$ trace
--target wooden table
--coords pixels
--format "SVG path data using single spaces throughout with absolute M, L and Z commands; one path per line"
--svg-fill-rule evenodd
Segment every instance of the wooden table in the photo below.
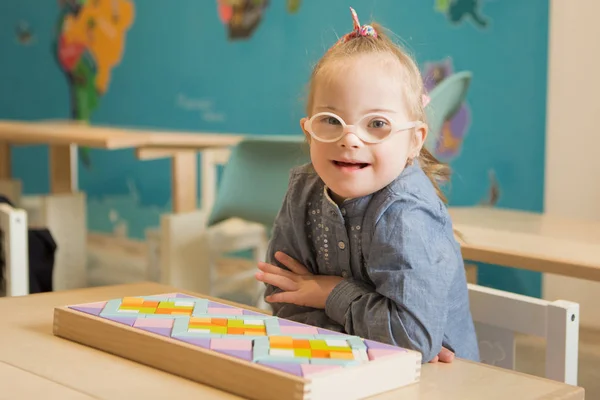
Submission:
M 594 281 L 600 281 L 600 222 L 570 219 L 528 212 L 481 207 L 450 207 L 450 214 L 456 229 L 463 235 L 465 240 L 460 242 L 465 260 L 499 265 L 567 276 Z
M 53 310 L 55 306 L 98 301 L 119 297 L 157 294 L 178 291 L 172 287 L 151 283 L 134 284 L 85 289 L 0 299 L 0 398 L 10 392 L 10 399 L 43 397 L 49 399 L 116 399 L 129 398 L 160 399 L 168 398 L 235 399 L 239 397 L 81 345 L 56 337 L 52 335 Z M 584 399 L 584 389 L 507 370 L 456 359 L 452 364 L 424 364 L 420 383 L 378 396 L 377 399 L 443 399 L 448 400 L 461 399 L 542 399 L 557 398 L 564 399 Z
M 26 145 L 43 144 L 49 146 L 49 168 L 50 186 L 52 194 L 69 193 L 77 190 L 77 177 L 76 173 L 77 159 L 77 146 L 109 150 L 124 149 L 135 149 L 138 159 L 143 160 L 162 158 L 172 158 L 172 200 L 174 213 L 188 212 L 196 209 L 197 199 L 197 152 L 209 148 L 226 148 L 236 144 L 244 137 L 240 135 L 194 132 L 171 132 L 104 126 L 92 126 L 74 121 L 53 120 L 33 122 L 0 120 L 0 180 L 11 178 L 10 145 Z

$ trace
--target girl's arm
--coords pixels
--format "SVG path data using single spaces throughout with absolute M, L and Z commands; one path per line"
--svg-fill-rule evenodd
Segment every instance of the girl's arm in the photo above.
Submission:
M 275 266 L 288 270 L 285 266 L 275 259 L 275 253 L 280 251 L 301 262 L 313 273 L 314 264 L 310 259 L 310 248 L 305 235 L 297 235 L 294 227 L 305 226 L 305 222 L 296 220 L 292 212 L 292 199 L 296 198 L 293 193 L 296 188 L 293 175 L 289 187 L 280 210 L 275 220 L 266 256 L 266 262 Z M 325 310 L 285 303 L 271 303 L 273 310 L 273 315 L 298 322 L 332 330 L 341 331 L 343 327 L 326 316 Z M 281 289 L 266 283 L 265 297 L 281 291 Z M 300 205 L 296 204 L 296 208 Z
M 325 309 L 328 316 L 345 327 L 347 333 L 417 350 L 423 354 L 423 363 L 432 360 L 441 350 L 448 312 L 449 289 L 458 265 L 463 265 L 459 261 L 453 238 L 449 234 L 445 214 L 431 205 L 424 205 L 416 199 L 402 199 L 393 203 L 377 223 L 366 262 L 366 269 L 371 282 L 366 283 L 346 278 L 329 295 Z

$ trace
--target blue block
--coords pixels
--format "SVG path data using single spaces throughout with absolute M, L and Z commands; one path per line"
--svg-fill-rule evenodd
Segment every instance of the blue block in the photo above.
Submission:
M 354 336 L 347 339 L 347 340 L 351 348 L 359 350 L 360 349 L 367 349 L 367 347 L 363 340 L 359 337 Z

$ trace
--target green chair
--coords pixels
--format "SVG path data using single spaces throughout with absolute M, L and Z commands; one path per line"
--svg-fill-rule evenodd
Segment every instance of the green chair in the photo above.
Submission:
M 425 147 L 431 151 L 434 147 L 442 131 L 442 127 L 445 122 L 454 116 L 465 99 L 472 79 L 472 73 L 468 71 L 462 71 L 446 78 L 441 82 L 429 93 L 430 101 L 426 107 L 426 111 L 429 128 L 429 133 L 426 140 Z
M 219 277 L 217 260 L 227 253 L 252 250 L 254 262 L 264 261 L 269 237 L 274 221 L 281 206 L 288 186 L 291 168 L 310 162 L 309 151 L 303 137 L 248 137 L 233 148 L 223 170 L 222 176 L 218 185 L 214 202 L 208 219 L 205 249 L 210 253 L 207 266 L 209 279 L 210 295 L 219 296 L 224 291 L 252 277 L 256 271 L 256 267 Z M 256 299 L 251 300 L 253 304 L 265 309 L 270 308 L 263 300 L 264 284 L 256 282 Z

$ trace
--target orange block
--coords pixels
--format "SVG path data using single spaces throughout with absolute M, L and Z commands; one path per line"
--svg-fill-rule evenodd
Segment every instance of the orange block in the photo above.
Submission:
M 171 315 L 173 311 L 175 311 L 176 310 L 165 308 L 157 308 L 154 314 L 160 314 Z
M 158 307 L 159 303 L 158 301 L 144 301 L 143 303 L 143 307 Z
M 191 315 L 192 311 L 192 310 L 183 311 L 179 310 L 173 310 L 173 312 L 171 312 L 171 315 Z
M 298 348 L 296 349 L 304 348 L 308 349 L 311 347 L 310 344 L 309 340 L 305 339 L 296 339 L 294 340 L 293 341 L 293 348 Z
M 271 348 L 293 348 L 293 344 L 294 340 L 292 337 L 286 336 L 270 336 L 269 340 Z
M 227 334 L 236 335 L 244 335 L 245 331 L 245 329 L 240 327 L 228 327 L 227 330 Z
M 353 353 L 349 352 L 343 352 L 331 351 L 330 354 L 330 358 L 335 359 L 347 359 L 352 360 L 355 358 L 354 357 Z
M 144 299 L 142 298 L 128 297 L 124 297 L 122 300 L 122 305 L 129 306 L 140 306 L 144 303 Z
M 228 320 L 223 318 L 212 318 L 212 324 L 214 325 L 223 326 L 227 326 Z
M 258 336 L 266 336 L 266 332 L 254 332 L 247 331 L 243 334 L 245 335 Z
M 318 350 L 315 349 L 311 350 L 311 357 L 316 358 L 330 358 L 330 351 L 326 350 Z
M 243 329 L 247 332 L 260 333 L 264 333 L 266 332 L 266 328 L 264 327 L 258 328 L 254 328 L 244 327 Z

